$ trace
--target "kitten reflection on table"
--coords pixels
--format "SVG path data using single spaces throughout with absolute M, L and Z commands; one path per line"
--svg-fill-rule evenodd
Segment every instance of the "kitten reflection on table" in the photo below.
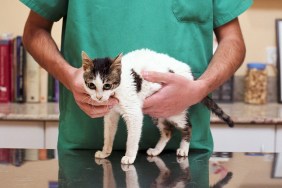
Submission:
M 157 157 L 147 157 L 147 160 L 150 162 L 154 162 L 160 171 L 159 175 L 151 185 L 152 188 L 164 188 L 162 187 L 182 188 L 186 187 L 186 186 L 191 180 L 191 178 L 189 168 L 189 164 L 188 157 L 177 157 L 177 162 L 179 165 L 181 174 L 175 179 L 171 178 L 171 173 L 170 169 L 169 169 L 161 158 L 156 156 Z
M 225 177 L 218 181 L 215 185 L 209 187 L 212 188 L 221 188 L 228 184 L 231 179 L 232 179 L 233 173 L 232 172 L 228 172 L 225 176 Z
M 134 165 L 127 165 L 121 164 L 121 167 L 124 172 L 125 172 L 126 176 L 126 187 L 129 188 L 139 188 L 140 186 L 139 187 L 138 177 L 136 169 Z
M 106 159 L 99 159 L 95 158 L 95 160 L 96 164 L 101 165 L 102 165 L 103 171 L 103 187 L 106 188 L 113 188 L 117 187 L 116 184 L 116 180 L 115 182 L 114 175 L 112 165 L 110 161 Z M 139 188 L 138 177 L 135 166 L 133 165 L 127 165 L 121 164 L 121 168 L 125 173 L 126 188 Z
M 159 168 L 159 174 L 157 178 L 152 182 L 150 187 L 154 188 L 175 187 L 180 188 L 184 188 L 190 182 L 191 178 L 189 168 L 189 163 L 187 157 L 178 157 L 176 161 L 179 165 L 179 170 L 180 174 L 175 179 L 171 175 L 171 171 L 160 157 L 147 157 L 148 162 L 153 163 Z M 95 159 L 96 164 L 102 165 L 103 171 L 103 188 L 113 188 L 117 187 L 116 182 L 114 176 L 112 165 L 110 161 L 106 159 Z M 138 179 L 138 175 L 136 169 L 134 165 L 127 165 L 121 164 L 121 168 L 124 173 L 125 171 L 125 180 L 127 188 L 139 188 L 140 186 Z
M 109 160 L 105 159 L 99 159 L 95 158 L 95 161 L 97 165 L 102 165 L 103 171 L 103 187 L 108 188 L 113 188 L 117 187 L 116 184 L 114 177 L 112 166 L 111 162 Z

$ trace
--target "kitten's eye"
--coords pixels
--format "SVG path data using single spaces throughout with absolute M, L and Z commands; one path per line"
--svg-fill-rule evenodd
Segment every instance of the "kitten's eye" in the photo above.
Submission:
M 91 83 L 87 83 L 87 86 L 91 89 L 93 90 L 97 88 L 96 87 L 95 84 Z
M 104 84 L 103 88 L 104 90 L 108 90 L 111 89 L 111 84 Z

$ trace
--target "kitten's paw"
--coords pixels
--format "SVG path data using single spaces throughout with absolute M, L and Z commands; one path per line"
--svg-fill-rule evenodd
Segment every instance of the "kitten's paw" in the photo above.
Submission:
M 185 170 L 189 168 L 189 164 L 188 157 L 177 157 L 177 161 L 180 166 L 181 169 L 184 170 Z
M 111 153 L 106 153 L 102 151 L 97 151 L 95 154 L 95 158 L 98 158 L 103 159 L 109 156 L 110 154 Z
M 150 148 L 147 150 L 147 154 L 150 156 L 156 156 L 160 154 L 162 152 L 160 150 L 152 148 Z
M 109 160 L 100 158 L 95 158 L 95 161 L 97 165 L 101 165 L 110 164 L 111 162 Z
M 188 156 L 188 149 L 183 149 L 179 148 L 178 150 L 177 148 L 177 156 L 186 157 Z
M 121 164 L 121 167 L 124 172 L 135 170 L 136 170 L 134 166 L 134 165 Z
M 124 164 L 133 164 L 135 160 L 135 157 L 123 156 L 121 160 L 121 163 Z
M 150 162 L 155 162 L 157 160 L 155 159 L 159 157 L 153 156 L 148 155 L 147 157 L 147 161 Z
M 180 163 L 179 164 L 184 162 L 187 161 L 187 156 L 182 157 L 184 156 L 177 156 L 176 161 L 178 162 L 176 163 Z

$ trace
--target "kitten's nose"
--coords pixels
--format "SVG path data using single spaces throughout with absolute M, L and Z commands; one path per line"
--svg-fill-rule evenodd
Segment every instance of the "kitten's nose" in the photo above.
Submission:
M 100 100 L 102 99 L 102 96 L 96 96 L 97 99 Z

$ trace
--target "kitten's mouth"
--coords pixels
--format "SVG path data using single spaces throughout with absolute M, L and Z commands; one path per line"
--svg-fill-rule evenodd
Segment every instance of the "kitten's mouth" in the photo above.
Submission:
M 106 101 L 102 99 L 98 100 L 100 99 L 98 99 L 95 100 L 99 103 L 102 103 Z
M 103 98 L 100 98 L 94 97 L 92 99 L 96 101 L 98 103 L 102 103 L 108 101 Z
M 101 99 L 97 99 L 96 97 L 95 101 L 99 103 L 101 103 L 105 101 Z

